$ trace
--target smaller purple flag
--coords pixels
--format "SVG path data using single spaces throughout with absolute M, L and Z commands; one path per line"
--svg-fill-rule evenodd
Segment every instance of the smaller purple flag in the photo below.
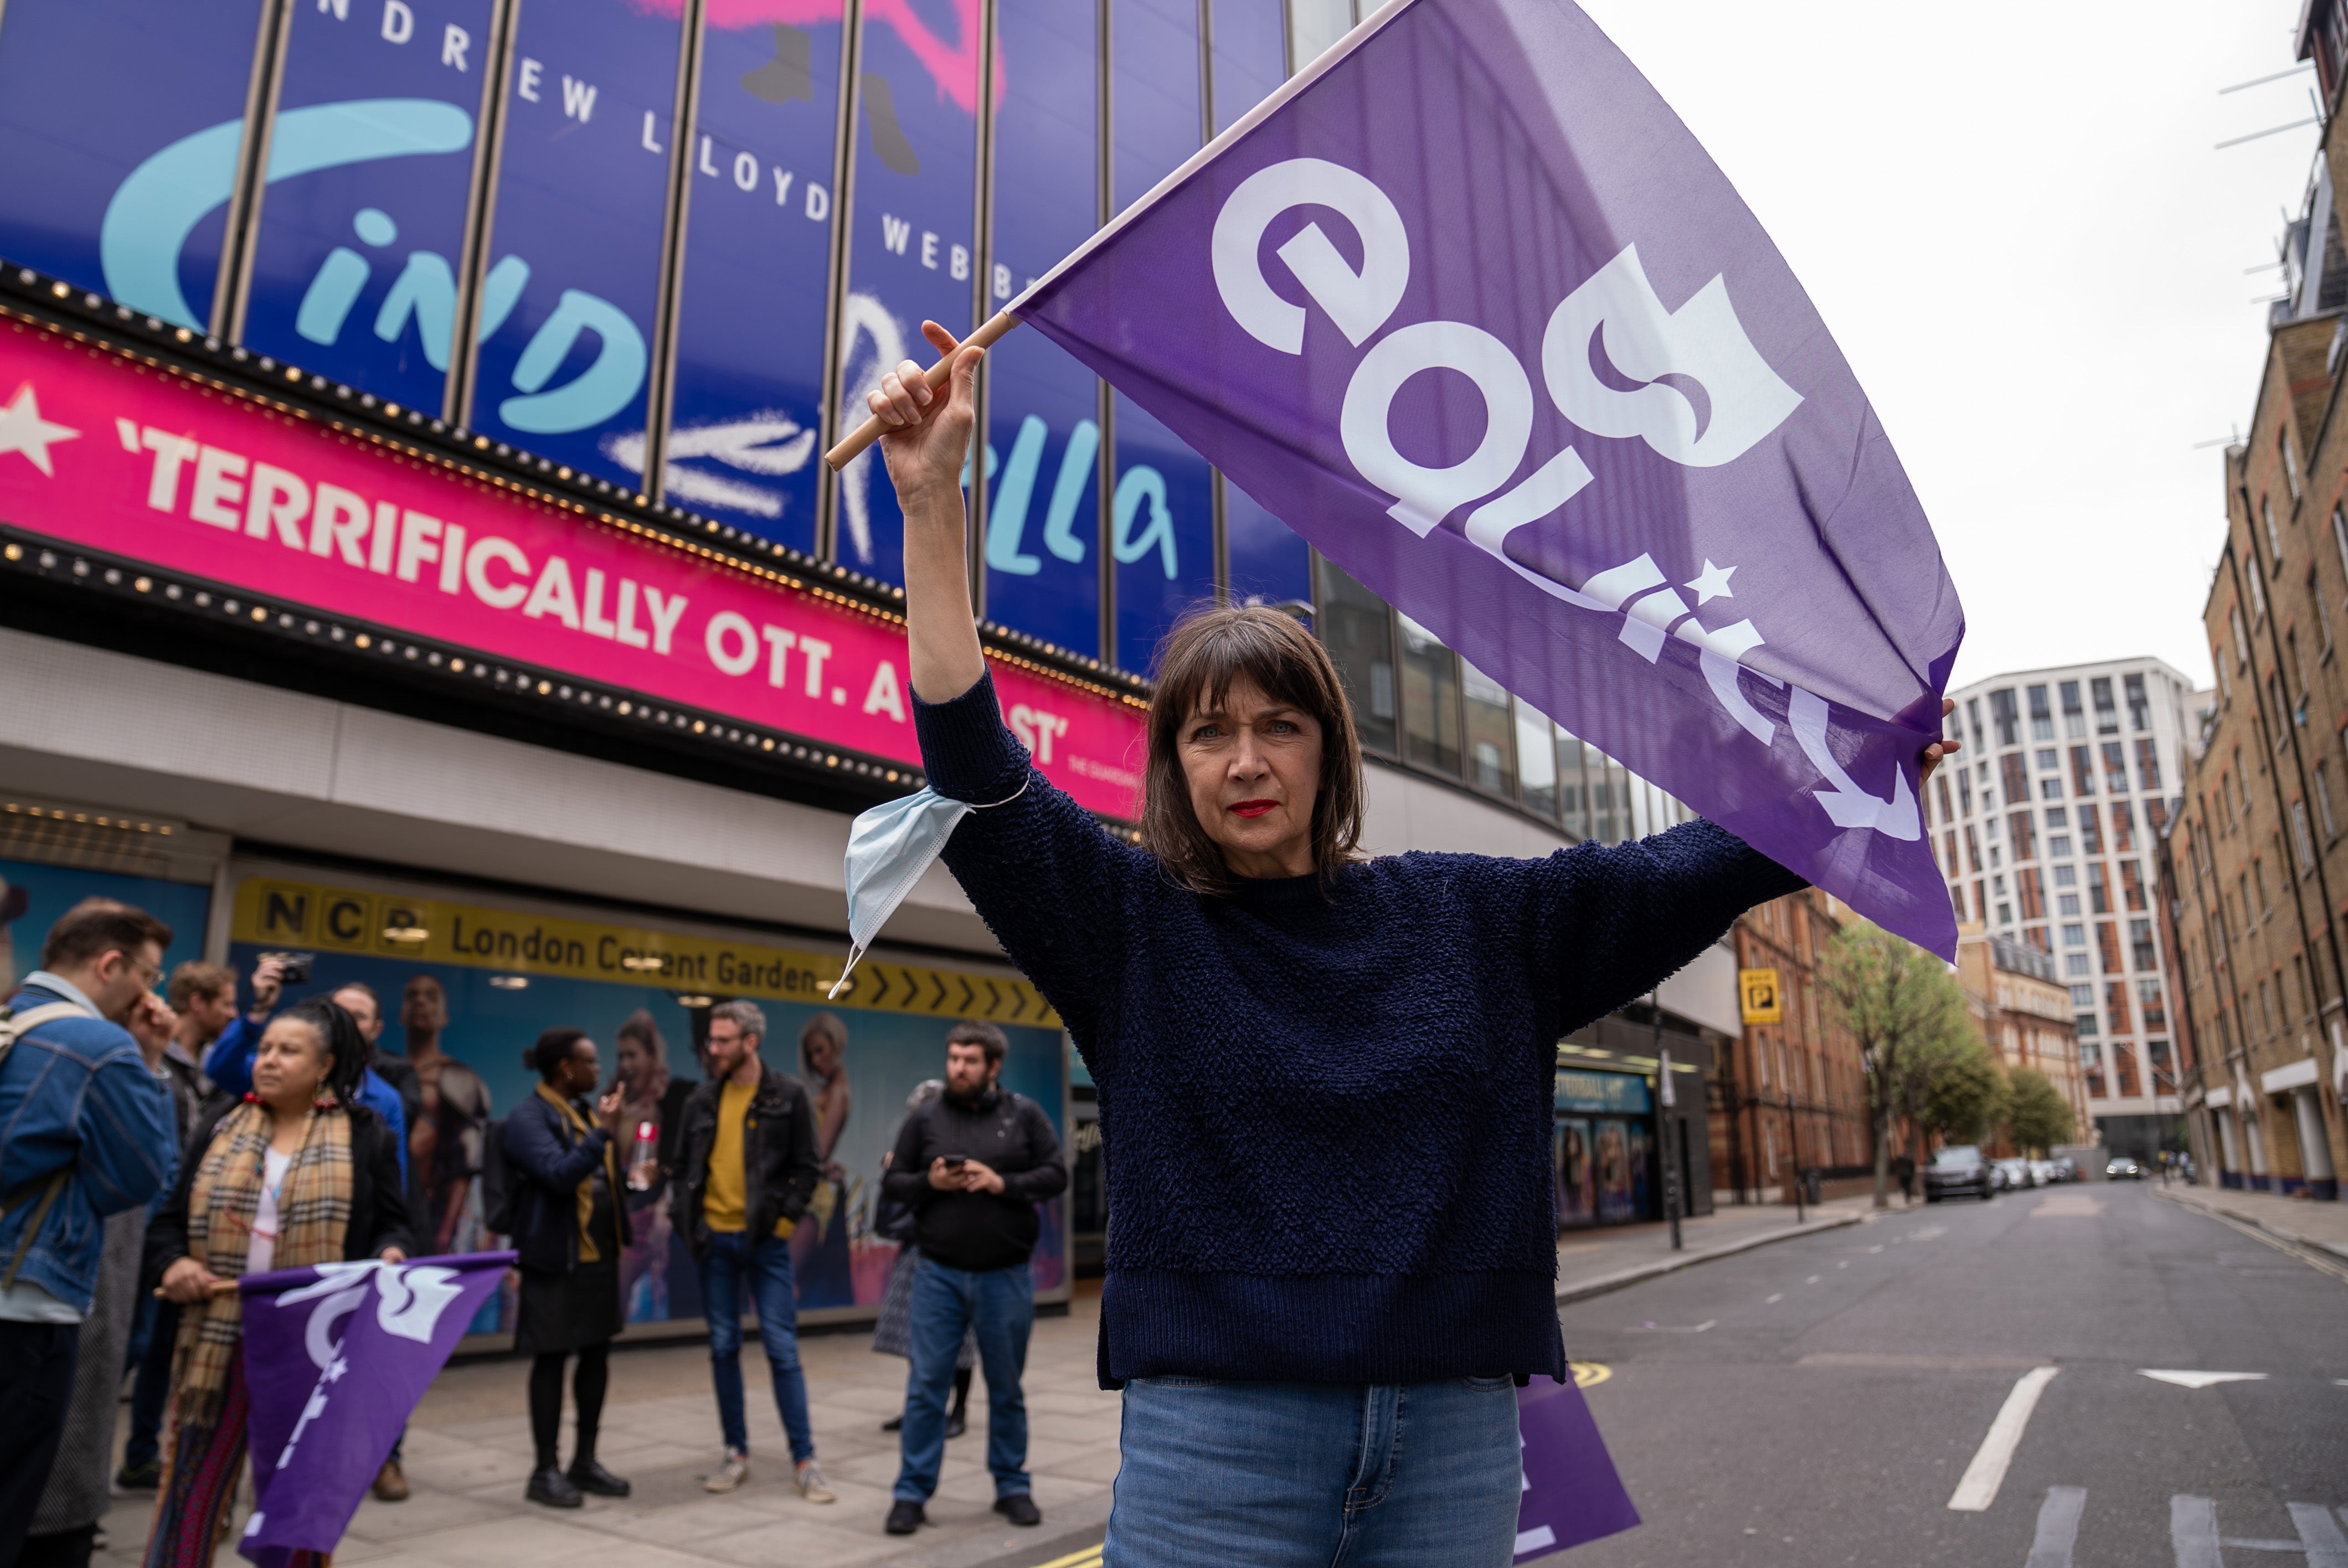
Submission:
M 335 1263 L 246 1276 L 239 1282 L 243 1296 L 243 1364 L 250 1399 L 250 1447 L 257 1501 L 239 1547 L 242 1555 L 265 1568 L 280 1568 L 294 1551 L 332 1552 L 421 1397 L 517 1255 L 509 1251 L 383 1263 Z
M 1518 1392 L 1524 1479 L 1514 1562 L 1524 1563 L 1637 1526 L 1642 1521 L 1617 1473 L 1578 1385 L 1538 1379 Z

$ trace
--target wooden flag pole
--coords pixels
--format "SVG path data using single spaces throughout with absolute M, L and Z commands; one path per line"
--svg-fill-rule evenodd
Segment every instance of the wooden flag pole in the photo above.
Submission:
M 216 1279 L 209 1288 L 209 1295 L 213 1297 L 224 1296 L 239 1289 L 239 1281 L 232 1277 Z M 170 1300 L 162 1287 L 157 1286 L 151 1292 L 152 1296 L 159 1300 Z
M 1017 317 L 1000 310 L 925 372 L 925 380 L 933 390 L 944 387 L 955 353 L 964 346 L 991 347 L 1020 323 Z M 876 415 L 869 417 L 823 456 L 825 463 L 837 472 L 872 445 L 889 427 Z

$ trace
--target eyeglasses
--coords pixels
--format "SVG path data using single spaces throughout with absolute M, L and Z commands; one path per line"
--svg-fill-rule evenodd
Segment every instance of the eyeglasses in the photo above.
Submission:
M 151 988 L 160 980 L 164 972 L 161 965 L 149 963 L 142 959 L 129 958 L 133 974 L 138 977 L 139 986 L 143 989 Z

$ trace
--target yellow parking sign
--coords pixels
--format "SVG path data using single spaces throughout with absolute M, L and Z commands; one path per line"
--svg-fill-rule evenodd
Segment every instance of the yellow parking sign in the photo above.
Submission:
M 1781 1023 L 1783 1013 L 1778 971 L 1774 968 L 1746 968 L 1739 971 L 1740 992 L 1742 1000 L 1742 1021 L 1747 1025 Z

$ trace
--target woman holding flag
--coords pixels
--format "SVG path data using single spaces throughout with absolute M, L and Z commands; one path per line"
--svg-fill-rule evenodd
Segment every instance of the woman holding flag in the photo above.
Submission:
M 1742 911 L 1802 883 L 1713 823 L 1695 820 L 1637 844 L 1575 846 L 1538 861 L 1427 854 L 1362 856 L 1363 765 L 1346 697 L 1326 652 L 1296 621 L 1268 609 L 1214 609 L 1188 618 L 1163 644 L 1148 721 L 1142 848 L 1127 846 L 1037 772 L 1003 722 L 972 617 L 963 490 L 979 350 L 925 323 L 924 333 L 953 363 L 942 391 L 909 360 L 868 399 L 903 513 L 910 660 L 922 760 L 934 791 L 976 806 L 947 840 L 943 857 L 1000 942 L 1065 1020 L 1098 1086 L 1114 1227 L 1102 1301 L 1100 1376 L 1124 1390 L 1122 1459 L 1106 1551 L 1123 1568 L 1218 1561 L 1278 1565 L 1506 1564 L 1512 1558 L 1521 1486 L 1516 1386 L 1568 1371 L 1553 1297 L 1552 1077 L 1557 1040 L 1651 989 L 1715 942 Z
M 147 1568 L 208 1568 L 220 1538 L 245 1453 L 249 1405 L 242 1358 L 240 1276 L 335 1261 L 376 1258 L 404 1262 L 409 1230 L 393 1134 L 355 1096 L 367 1057 L 366 1042 L 351 1015 L 331 1000 L 312 998 L 272 1019 L 253 1058 L 252 1091 L 197 1128 L 170 1201 L 148 1229 L 147 1271 L 181 1308 L 158 1507 L 146 1553 Z

